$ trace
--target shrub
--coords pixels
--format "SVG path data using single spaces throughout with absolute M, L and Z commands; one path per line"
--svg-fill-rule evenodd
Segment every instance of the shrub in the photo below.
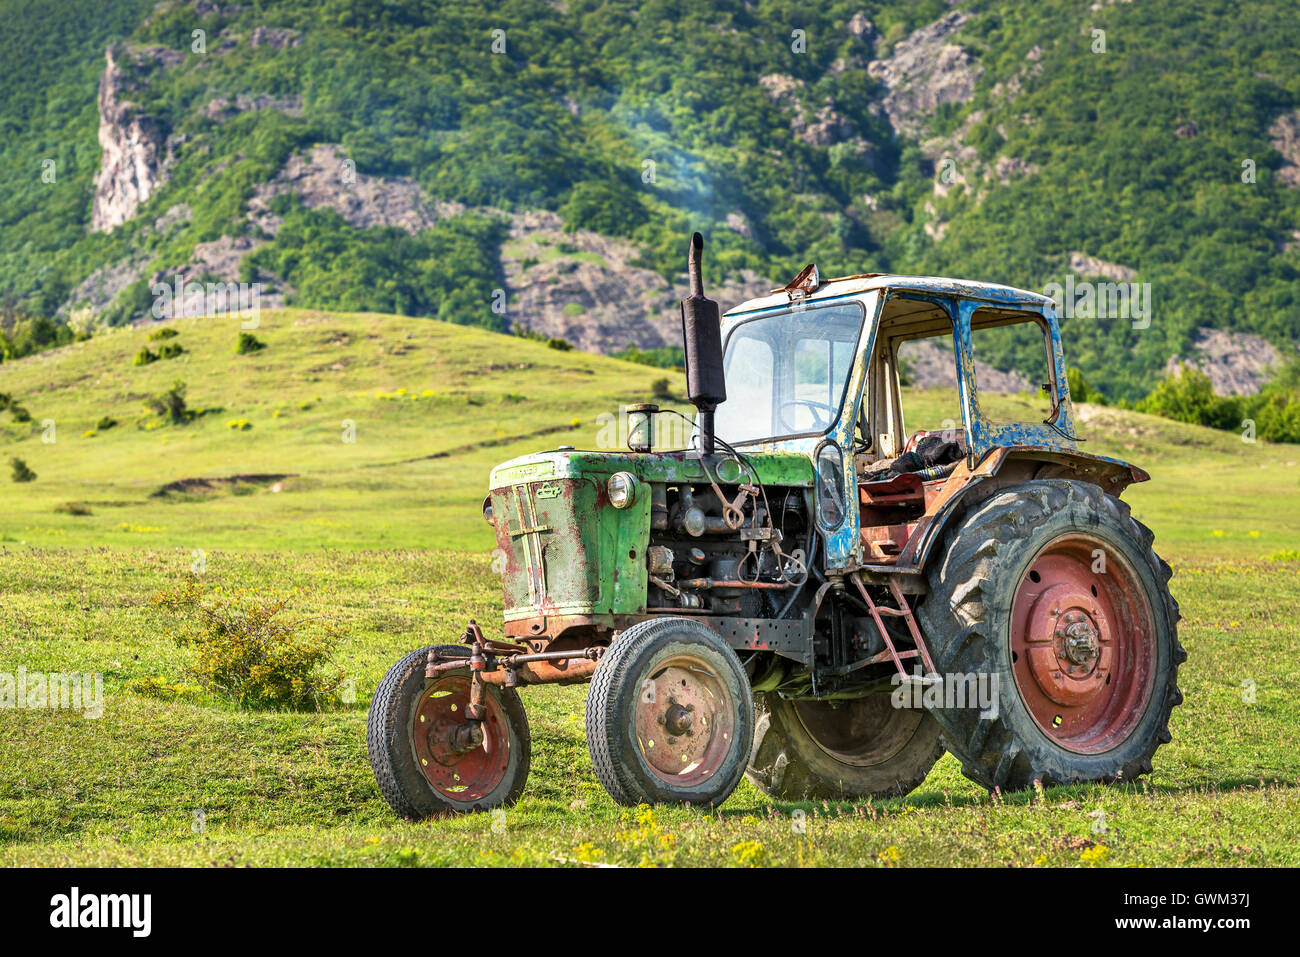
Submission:
M 671 381 L 666 377 L 655 379 L 651 387 L 653 397 L 663 399 L 670 400 L 674 398 L 671 387 Z
M 173 328 L 165 327 L 148 334 L 147 341 L 157 341 L 169 339 L 177 337 L 180 334 Z
M 186 383 L 180 380 L 176 380 L 170 389 L 165 392 L 146 398 L 145 403 L 148 409 L 158 415 L 166 415 L 174 424 L 188 421 L 194 416 L 189 412 L 184 396 L 186 389 Z
M 102 431 L 110 429 L 114 427 L 118 424 L 116 420 L 107 415 L 98 420 L 96 427 L 97 430 Z
M 159 357 L 163 359 L 169 359 L 178 356 L 184 352 L 183 348 L 179 343 L 169 343 L 164 344 L 159 351 Z
M 14 482 L 21 483 L 31 482 L 37 478 L 36 473 L 27 465 L 23 459 L 16 457 L 11 458 L 12 479 Z
M 1106 406 L 1107 401 L 1101 393 L 1089 386 L 1080 370 L 1076 368 L 1067 368 L 1067 387 L 1072 400 L 1076 402 L 1087 402 Z
M 639 348 L 634 344 L 629 344 L 625 349 L 613 354 L 616 358 L 660 368 L 683 368 L 685 363 L 684 351 L 682 347 L 666 347 L 643 350 Z
M 246 332 L 241 332 L 235 348 L 236 354 L 247 354 L 255 352 L 265 348 L 265 344 L 263 343 L 250 333 Z
M 565 352 L 573 350 L 573 345 L 561 338 L 554 337 L 546 339 L 546 343 L 549 348 Z
M 332 652 L 341 634 L 333 624 L 286 616 L 288 598 L 270 598 L 250 592 L 211 597 L 192 575 L 177 589 L 154 596 L 153 604 L 172 613 L 179 629 L 172 637 L 178 646 L 195 650 L 196 656 L 188 671 L 204 688 L 231 698 L 241 706 L 320 708 L 334 697 L 343 673 L 331 667 Z
M 22 423 L 30 422 L 32 417 L 26 408 L 20 405 L 17 401 L 12 401 L 9 407 L 12 417 L 15 422 Z
M 54 511 L 57 513 L 67 514 L 75 516 L 89 516 L 93 514 L 92 510 L 88 507 L 82 504 L 73 502 L 65 502 L 55 507 Z
M 136 366 L 142 366 L 150 364 L 158 360 L 159 356 L 146 346 L 139 351 L 132 362 Z

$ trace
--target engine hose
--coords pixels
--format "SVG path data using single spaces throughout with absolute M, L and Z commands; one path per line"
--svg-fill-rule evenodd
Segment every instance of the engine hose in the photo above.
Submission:
M 804 580 L 794 590 L 786 603 L 777 615 L 777 619 L 783 619 L 795 601 L 802 592 L 809 578 L 806 574 Z M 812 570 L 815 564 L 817 548 L 819 537 L 814 528 L 810 534 L 811 540 L 809 547 L 808 561 L 805 571 Z

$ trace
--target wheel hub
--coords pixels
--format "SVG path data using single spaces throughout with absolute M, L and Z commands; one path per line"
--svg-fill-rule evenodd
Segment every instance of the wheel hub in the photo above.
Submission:
M 641 682 L 634 728 L 641 753 L 652 772 L 677 786 L 690 786 L 710 777 L 724 761 L 735 731 L 734 706 L 723 682 L 702 660 L 681 655 L 663 663 Z
M 1055 632 L 1057 640 L 1058 655 L 1063 665 L 1073 674 L 1076 668 L 1089 673 L 1098 661 L 1100 653 L 1100 630 L 1089 613 L 1075 609 L 1062 616 Z
M 662 715 L 664 728 L 670 736 L 690 735 L 692 731 L 694 705 L 681 706 L 674 700 Z

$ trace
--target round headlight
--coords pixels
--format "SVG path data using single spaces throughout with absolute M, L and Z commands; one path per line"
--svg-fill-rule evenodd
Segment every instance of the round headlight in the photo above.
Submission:
M 607 484 L 607 491 L 610 502 L 614 507 L 622 509 L 630 506 L 636 497 L 637 481 L 635 476 L 628 472 L 618 472 L 610 477 Z
M 484 498 L 482 511 L 484 519 L 489 524 L 494 526 L 495 522 L 491 497 L 490 495 Z

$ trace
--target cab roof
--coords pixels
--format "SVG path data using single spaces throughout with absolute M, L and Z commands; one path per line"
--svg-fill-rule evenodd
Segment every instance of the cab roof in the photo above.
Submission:
M 852 276 L 823 280 L 809 293 L 797 287 L 798 279 L 787 286 L 776 289 L 767 295 L 746 301 L 727 311 L 727 318 L 769 309 L 788 307 L 792 302 L 814 302 L 861 294 L 873 290 L 908 290 L 991 302 L 997 304 L 1029 304 L 1040 306 L 1054 304 L 1052 299 L 1039 293 L 1000 284 L 948 278 L 867 273 Z

